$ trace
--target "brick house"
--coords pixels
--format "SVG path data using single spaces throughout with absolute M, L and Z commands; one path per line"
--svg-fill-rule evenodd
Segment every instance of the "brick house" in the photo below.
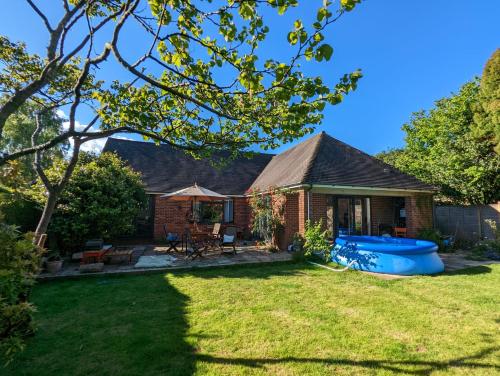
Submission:
M 181 232 L 190 225 L 189 216 L 196 210 L 205 229 L 209 230 L 215 221 L 237 226 L 243 236 L 250 236 L 251 212 L 248 202 L 250 190 L 264 191 L 270 187 L 283 187 L 289 190 L 285 206 L 285 226 L 280 238 L 280 247 L 286 247 L 296 232 L 303 233 L 307 219 L 316 221 L 321 218 L 326 227 L 336 234 L 343 233 L 373 235 L 391 231 L 391 227 L 406 227 L 408 237 L 414 237 L 420 229 L 433 228 L 433 195 L 435 189 L 363 152 L 337 140 L 323 132 L 314 136 L 278 155 L 255 153 L 249 158 L 239 157 L 218 168 L 208 160 L 197 160 L 168 145 L 157 146 L 150 143 L 109 138 L 103 151 L 115 152 L 134 169 L 142 174 L 149 200 L 149 207 L 142 216 L 139 224 L 145 234 L 158 239 L 163 237 L 163 224 L 167 225 L 170 232 Z M 160 196 L 195 184 L 228 196 L 225 201 L 200 203 L 194 209 L 190 202 L 174 202 Z M 228 158 L 228 154 L 221 152 L 214 156 L 216 161 Z

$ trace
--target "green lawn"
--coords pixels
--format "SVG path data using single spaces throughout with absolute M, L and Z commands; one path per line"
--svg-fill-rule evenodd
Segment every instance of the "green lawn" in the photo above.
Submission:
M 499 347 L 500 299 L 500 265 L 482 267 L 454 274 L 387 281 L 356 272 L 336 273 L 306 264 L 276 264 L 270 265 L 203 270 L 166 274 L 97 278 L 45 283 L 36 286 L 33 298 L 38 307 L 39 330 L 23 355 L 3 372 L 14 375 L 123 375 L 210 374 L 214 375 L 261 374 L 283 375 L 326 374 L 352 375 L 365 374 L 415 374 L 419 375 L 462 374 L 494 375 L 500 373 Z

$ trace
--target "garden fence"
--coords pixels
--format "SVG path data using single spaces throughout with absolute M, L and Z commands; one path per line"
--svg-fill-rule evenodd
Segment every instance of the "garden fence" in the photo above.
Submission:
M 436 228 L 440 230 L 443 235 L 454 235 L 457 239 L 474 241 L 485 238 L 492 239 L 496 236 L 488 222 L 491 220 L 495 221 L 498 227 L 500 227 L 500 201 L 494 204 L 486 205 L 460 206 L 435 206 L 434 215 Z

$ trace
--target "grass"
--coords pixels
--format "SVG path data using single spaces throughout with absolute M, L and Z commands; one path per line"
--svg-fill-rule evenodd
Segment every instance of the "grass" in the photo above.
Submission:
M 36 287 L 33 298 L 38 307 L 39 330 L 24 353 L 6 369 L 0 370 L 10 375 L 186 375 L 194 374 L 229 375 L 269 374 L 278 375 L 330 374 L 343 375 L 374 374 L 412 374 L 423 375 L 460 374 L 491 375 L 500 373 L 499 349 L 500 297 L 500 265 L 485 266 L 453 274 L 386 281 L 357 272 L 336 273 L 306 264 L 272 264 L 252 267 L 237 267 L 174 273 L 85 279 L 44 283 Z

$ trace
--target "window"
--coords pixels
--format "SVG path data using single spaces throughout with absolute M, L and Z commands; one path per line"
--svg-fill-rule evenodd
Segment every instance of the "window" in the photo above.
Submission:
M 232 223 L 234 219 L 234 214 L 233 216 L 234 210 L 233 200 L 229 199 L 231 200 L 225 200 L 224 203 L 224 223 Z
M 195 219 L 200 223 L 212 224 L 215 223 L 229 223 L 233 222 L 233 200 L 226 200 L 224 201 L 206 201 L 196 202 L 194 208 Z

